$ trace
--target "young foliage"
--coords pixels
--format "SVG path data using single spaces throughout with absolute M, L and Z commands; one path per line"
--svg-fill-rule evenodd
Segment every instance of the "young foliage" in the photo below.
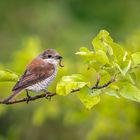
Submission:
M 63 95 L 63 96 L 67 95 L 73 91 L 74 90 L 80 89 L 86 86 L 88 83 L 82 75 L 78 74 L 74 74 L 71 76 L 66 76 L 62 77 L 62 79 L 57 85 L 56 89 L 56 93 L 59 95 Z
M 57 94 L 62 95 L 68 95 L 72 91 L 80 88 L 80 89 L 77 94 L 79 96 L 77 96 L 87 109 L 89 109 L 100 102 L 100 94 L 103 93 L 110 95 L 108 96 L 113 96 L 117 98 L 123 97 L 134 101 L 140 102 L 140 89 L 135 85 L 135 68 L 138 68 L 140 64 L 140 52 L 133 53 L 129 52 L 126 50 L 120 45 L 114 42 L 107 31 L 103 30 L 101 30 L 97 36 L 93 39 L 92 44 L 93 45 L 92 50 L 90 50 L 86 47 L 81 47 L 77 53 L 76 51 L 76 55 L 78 55 L 83 58 L 83 60 L 89 68 L 92 68 L 101 77 L 100 82 L 105 85 L 100 89 L 96 88 L 98 89 L 91 90 L 89 84 L 92 79 L 87 80 L 89 81 L 83 81 L 83 79 L 85 78 L 80 78 L 81 76 L 81 75 L 76 75 L 76 79 L 71 78 L 74 76 L 69 76 L 63 77 L 61 81 L 57 84 Z M 111 77 L 115 77 L 115 81 L 113 84 L 107 85 L 107 80 L 111 79 Z M 81 79 L 80 80 L 80 81 L 75 80 L 77 79 Z M 84 74 L 82 75 L 84 77 Z
M 6 70 L 0 70 L 0 82 L 13 81 L 17 81 L 18 79 L 18 78 L 17 74 L 14 73 L 10 71 Z
M 85 87 L 83 88 L 82 88 L 78 94 L 77 93 L 79 100 L 80 98 L 80 100 L 88 110 L 92 108 L 92 107 L 100 102 L 100 95 L 99 97 L 100 91 L 96 90 L 96 92 L 95 90 L 93 94 L 92 92 L 89 88 Z
M 122 97 L 132 100 L 138 102 L 140 102 L 140 89 L 139 88 L 135 86 L 130 83 L 126 82 L 120 82 L 120 84 L 119 82 L 120 88 L 119 92 Z

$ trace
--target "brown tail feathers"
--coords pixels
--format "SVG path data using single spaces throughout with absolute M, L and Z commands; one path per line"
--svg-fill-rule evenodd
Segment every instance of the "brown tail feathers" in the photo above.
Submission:
M 3 99 L 3 103 L 8 103 L 8 102 L 13 100 L 13 98 L 14 98 L 22 91 L 20 90 L 16 90 L 14 91 L 13 91 L 9 97 L 4 100 Z

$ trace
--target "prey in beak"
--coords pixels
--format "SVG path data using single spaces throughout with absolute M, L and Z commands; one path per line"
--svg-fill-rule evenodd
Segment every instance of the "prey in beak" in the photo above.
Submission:
M 63 57 L 61 56 L 57 56 L 58 58 L 56 59 L 59 59 L 59 65 L 60 67 L 64 67 L 64 64 L 63 66 L 62 61 Z

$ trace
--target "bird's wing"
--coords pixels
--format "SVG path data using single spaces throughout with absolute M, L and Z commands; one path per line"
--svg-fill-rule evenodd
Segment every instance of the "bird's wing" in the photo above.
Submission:
M 47 63 L 43 61 L 41 60 L 43 59 L 36 59 L 32 61 L 31 64 L 29 64 L 23 75 L 21 77 L 12 90 L 13 91 L 20 89 L 23 89 L 36 83 L 45 79 L 49 77 L 53 74 L 54 70 L 54 65 L 49 63 Z

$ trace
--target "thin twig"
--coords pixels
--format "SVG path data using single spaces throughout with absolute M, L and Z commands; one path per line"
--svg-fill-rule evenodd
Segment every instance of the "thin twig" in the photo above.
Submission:
M 98 86 L 100 82 L 100 76 L 101 75 L 97 74 L 97 80 L 95 86 L 95 87 L 99 87 Z
M 23 102 L 27 102 L 36 100 L 42 98 L 46 98 L 46 93 L 45 93 L 38 95 L 34 96 L 30 96 L 30 98 L 26 97 L 26 98 L 19 99 L 7 102 L 8 103 L 4 103 L 3 101 L 0 101 L 0 104 L 5 104 L 9 105 L 10 104 L 14 104 Z M 52 97 L 53 96 L 57 94 L 55 93 L 46 92 L 48 93 L 48 97 Z
M 93 86 L 91 87 L 92 91 L 94 89 L 100 89 L 108 87 L 108 86 L 114 82 L 115 82 L 115 77 L 112 78 L 112 79 L 105 84 L 100 86 L 99 85 L 99 81 L 96 82 L 95 86 Z

